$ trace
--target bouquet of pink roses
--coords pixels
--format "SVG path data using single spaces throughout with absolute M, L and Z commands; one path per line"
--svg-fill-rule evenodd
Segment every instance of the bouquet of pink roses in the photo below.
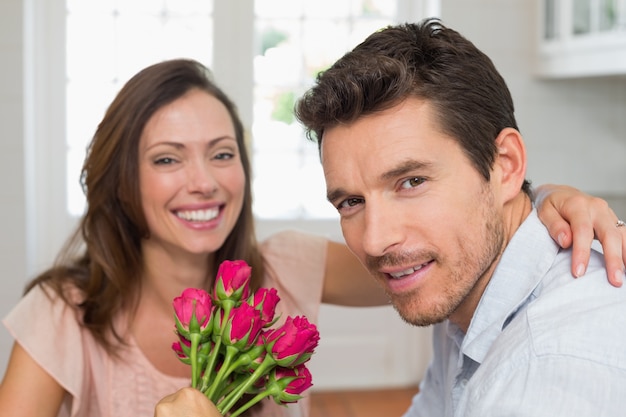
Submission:
M 275 308 L 280 299 L 275 288 L 261 288 L 251 295 L 249 285 L 251 268 L 243 261 L 224 261 L 219 268 L 212 295 L 201 289 L 189 288 L 173 301 L 176 331 L 179 340 L 171 346 L 182 362 L 191 365 L 191 385 L 204 393 L 217 407 L 222 414 L 226 415 L 246 393 L 252 398 L 231 413 L 231 417 L 237 416 L 264 398 L 270 396 L 279 404 L 295 402 L 302 398 L 300 394 L 312 385 L 312 377 L 305 364 L 314 352 L 319 340 L 319 331 L 304 316 L 287 317 L 283 325 L 276 328 L 271 327 L 276 323 Z

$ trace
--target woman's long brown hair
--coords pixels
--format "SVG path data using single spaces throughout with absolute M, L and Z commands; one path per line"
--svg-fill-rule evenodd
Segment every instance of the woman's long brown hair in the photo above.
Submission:
M 115 352 L 114 341 L 123 342 L 113 325 L 114 316 L 123 309 L 132 312 L 136 305 L 142 271 L 141 240 L 149 234 L 140 199 L 138 174 L 139 155 L 138 144 L 145 125 L 157 110 L 181 97 L 192 89 L 200 89 L 215 97 L 227 108 L 234 126 L 246 179 L 243 208 L 232 232 L 213 258 L 214 265 L 210 265 L 209 271 L 216 271 L 219 264 L 225 260 L 244 259 L 252 266 L 252 286 L 257 289 L 264 273 L 264 262 L 256 242 L 252 212 L 251 167 L 244 139 L 244 128 L 233 103 L 215 84 L 208 69 L 194 60 L 178 59 L 162 62 L 145 68 L 127 82 L 110 105 L 92 140 L 82 169 L 81 182 L 86 196 L 87 208 L 78 228 L 61 251 L 54 266 L 39 275 L 27 285 L 25 293 L 37 285 L 48 284 L 67 304 L 73 304 L 66 290 L 68 286 L 79 289 L 83 300 L 78 306 L 82 318 L 81 322 L 110 353 Z M 207 290 L 211 285 L 213 277 L 207 277 Z

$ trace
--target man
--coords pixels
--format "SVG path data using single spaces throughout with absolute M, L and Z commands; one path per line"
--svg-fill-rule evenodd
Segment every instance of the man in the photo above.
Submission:
M 392 27 L 375 33 L 319 76 L 316 84 L 297 105 L 296 115 L 319 144 L 329 201 L 339 210 L 345 241 L 385 289 L 399 314 L 408 322 L 419 326 L 434 325 L 434 359 L 406 416 L 562 416 L 614 416 L 622 414 L 626 388 L 626 293 L 609 286 L 601 254 L 593 252 L 585 280 L 570 279 L 571 250 L 561 250 L 535 215 L 530 184 L 525 178 L 527 153 L 515 120 L 513 102 L 506 85 L 489 58 L 459 34 L 434 19 Z

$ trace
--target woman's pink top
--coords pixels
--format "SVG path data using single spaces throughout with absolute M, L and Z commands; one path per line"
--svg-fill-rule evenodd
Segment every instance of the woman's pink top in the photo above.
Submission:
M 147 359 L 132 339 L 127 341 L 130 346 L 122 351 L 121 360 L 112 359 L 94 339 L 89 332 L 79 326 L 75 310 L 70 308 L 50 291 L 50 298 L 40 287 L 36 287 L 25 296 L 3 321 L 12 335 L 40 366 L 46 370 L 68 393 L 58 416 L 85 417 L 111 416 L 116 417 L 153 417 L 155 405 L 160 399 L 190 384 L 190 378 L 172 377 L 159 372 Z M 304 315 L 312 322 L 317 322 L 322 290 L 327 246 L 327 241 L 323 238 L 298 232 L 288 231 L 272 236 L 261 245 L 262 251 L 273 273 L 267 274 L 263 286 L 276 288 L 281 299 L 277 307 L 277 314 L 282 314 L 283 319 L 288 316 Z M 286 416 L 309 416 L 308 398 L 304 398 L 297 403 L 284 407 L 276 405 L 272 400 L 267 400 L 263 408 L 263 417 Z

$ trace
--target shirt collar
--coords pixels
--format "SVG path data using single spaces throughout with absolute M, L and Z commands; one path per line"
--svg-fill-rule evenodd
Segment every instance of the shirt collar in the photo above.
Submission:
M 539 219 L 534 209 L 520 226 L 507 246 L 480 300 L 462 344 L 462 352 L 476 362 L 481 363 L 494 341 L 521 307 L 531 300 L 533 292 L 539 284 L 553 263 L 555 257 L 559 251 L 559 247 L 549 234 L 546 228 Z

